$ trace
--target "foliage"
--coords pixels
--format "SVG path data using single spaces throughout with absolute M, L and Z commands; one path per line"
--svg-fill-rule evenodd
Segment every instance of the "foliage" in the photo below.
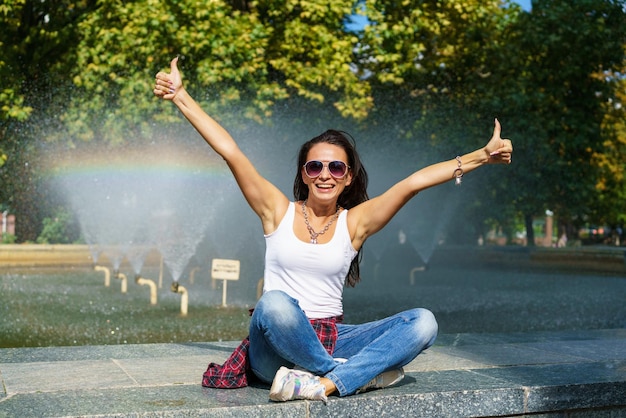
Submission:
M 0 34 L 0 46 L 3 52 L 0 58 L 0 76 L 4 81 L 3 86 L 0 90 L 0 167 L 2 167 L 8 158 L 6 147 L 5 145 L 8 125 L 12 120 L 25 120 L 32 111 L 32 108 L 24 105 L 24 95 L 20 93 L 19 87 L 22 80 L 13 66 L 15 53 L 14 40 L 16 35 L 13 30 L 18 26 L 17 19 L 26 0 L 6 0 L 0 6 L 0 23 L 4 27 Z
M 58 209 L 53 217 L 47 217 L 43 219 L 43 229 L 36 242 L 40 244 L 68 244 L 74 242 L 76 234 L 71 215 L 69 212 L 63 209 Z
M 75 42 L 76 21 L 85 10 L 89 9 L 95 1 L 60 1 L 6 0 L 0 7 L 0 22 L 3 26 L 0 36 L 0 43 L 3 53 L 0 59 L 0 74 L 5 82 L 0 93 L 0 140 L 5 141 L 12 132 L 7 130 L 11 121 L 23 122 L 35 113 L 45 113 L 46 107 L 53 105 L 55 88 L 67 86 L 61 77 L 54 77 L 72 63 L 71 47 Z
M 512 123 L 511 137 L 518 138 L 514 162 L 524 168 L 512 171 L 509 184 L 515 187 L 515 205 L 528 221 L 550 208 L 557 216 L 559 223 L 567 226 L 582 222 L 585 216 L 592 214 L 599 196 L 597 186 L 601 173 L 597 164 L 592 164 L 594 153 L 604 153 L 602 127 L 607 101 L 613 97 L 616 85 L 608 76 L 623 66 L 626 37 L 625 5 L 623 1 L 591 0 L 572 2 L 561 0 L 538 0 L 533 3 L 532 13 L 521 15 L 517 23 L 511 27 L 507 48 L 502 50 L 502 71 L 511 75 L 506 81 L 494 84 L 500 91 L 501 100 L 506 103 L 505 113 Z M 528 227 L 529 241 L 532 231 Z
M 413 0 L 404 2 L 388 1 L 371 1 L 367 3 L 368 16 L 372 24 L 364 29 L 359 59 L 363 73 L 369 74 L 376 105 L 372 113 L 372 125 L 376 124 L 381 136 L 392 136 L 402 140 L 421 143 L 421 154 L 434 153 L 425 162 L 443 158 L 448 159 L 466 150 L 474 149 L 484 145 L 490 136 L 495 117 L 500 118 L 504 128 L 503 137 L 511 136 L 512 117 L 507 116 L 507 102 L 500 97 L 502 85 L 511 82 L 506 77 L 508 69 L 500 59 L 511 35 L 510 31 L 520 15 L 519 8 L 496 1 L 483 2 L 472 0 L 449 2 Z M 501 177 L 502 169 L 493 168 L 477 174 L 472 174 L 473 181 L 464 183 L 465 188 L 472 187 L 471 193 L 464 194 L 464 218 L 476 228 L 473 243 L 481 232 L 481 223 L 490 218 L 505 222 L 514 220 L 513 198 L 509 188 L 508 175 Z
M 2 239 L 0 243 L 5 244 L 12 244 L 16 243 L 17 239 L 17 238 L 15 235 L 6 233 L 8 234 L 2 234 Z
M 611 75 L 610 79 L 615 85 L 614 96 L 605 103 L 605 113 L 602 125 L 603 139 L 602 148 L 594 152 L 593 159 L 594 163 L 601 170 L 596 188 L 601 193 L 596 206 L 596 210 L 592 215 L 597 224 L 622 225 L 626 224 L 626 213 L 622 202 L 626 201 L 626 184 L 624 174 L 626 170 L 626 162 L 623 157 L 626 153 L 626 80 L 624 76 L 626 72 L 626 66 L 618 73 Z
M 176 116 L 150 95 L 155 72 L 169 67 L 169 59 L 181 54 L 186 86 L 200 100 L 207 111 L 216 115 L 234 114 L 239 122 L 243 117 L 260 122 L 266 121 L 275 103 L 295 95 L 320 103 L 325 100 L 326 92 L 340 92 L 333 104 L 344 116 L 363 117 L 369 105 L 367 88 L 350 69 L 354 37 L 343 30 L 342 22 L 346 14 L 350 13 L 352 2 L 344 0 L 322 3 L 313 1 L 253 2 L 248 11 L 239 10 L 224 1 L 205 2 L 190 0 L 173 3 L 145 0 L 128 3 L 120 1 L 102 2 L 97 10 L 80 23 L 81 42 L 77 52 L 77 61 L 70 74 L 79 94 L 71 100 L 69 109 L 62 115 L 72 138 L 83 140 L 93 139 L 116 143 L 150 137 L 153 133 L 153 122 L 176 122 Z
M 464 195 L 464 209 L 478 232 L 487 219 L 510 232 L 516 222 L 553 210 L 561 223 L 574 224 L 590 218 L 610 223 L 623 222 L 626 192 L 623 180 L 624 124 L 624 55 L 626 19 L 625 0 L 536 0 L 528 14 L 509 1 L 367 0 L 363 2 L 320 0 L 232 0 L 159 2 L 155 0 L 65 1 L 7 0 L 0 5 L 1 43 L 0 72 L 6 82 L 0 90 L 0 202 L 11 204 L 20 220 L 20 239 L 35 239 L 42 216 L 55 204 L 41 180 L 36 161 L 50 143 L 71 149 L 84 141 L 103 143 L 112 147 L 177 132 L 181 116 L 151 96 L 155 72 L 167 68 L 170 59 L 179 54 L 187 87 L 209 113 L 242 131 L 244 123 L 261 124 L 268 130 L 286 120 L 300 131 L 330 123 L 352 126 L 383 148 L 399 143 L 428 162 L 484 145 L 497 116 L 504 125 L 503 136 L 514 139 L 514 166 L 480 170 Z M 345 30 L 346 17 L 355 12 L 365 14 L 371 24 L 357 33 Z M 289 133 L 275 127 L 276 137 L 286 138 Z
M 66 75 L 75 62 L 74 49 L 78 41 L 77 23 L 83 15 L 94 8 L 97 0 L 64 1 L 10 0 L 0 4 L 0 22 L 3 26 L 0 36 L 2 47 L 0 74 L 4 80 L 3 89 L 11 90 L 11 94 L 0 95 L 0 153 L 0 160 L 4 160 L 4 165 L 0 165 L 0 202 L 10 204 L 20 222 L 15 226 L 20 240 L 34 240 L 38 234 L 43 214 L 49 209 L 45 205 L 49 192 L 42 187 L 40 169 L 42 138 L 46 138 L 50 132 L 60 132 L 62 123 L 59 116 L 72 94 Z

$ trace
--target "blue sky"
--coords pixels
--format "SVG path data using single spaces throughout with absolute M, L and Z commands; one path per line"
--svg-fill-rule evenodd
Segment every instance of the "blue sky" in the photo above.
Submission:
M 367 21 L 363 16 L 359 15 L 352 15 L 353 24 L 347 24 L 346 27 L 349 30 L 360 30 Z M 514 0 L 514 2 L 519 4 L 523 10 L 528 11 L 531 9 L 531 0 Z

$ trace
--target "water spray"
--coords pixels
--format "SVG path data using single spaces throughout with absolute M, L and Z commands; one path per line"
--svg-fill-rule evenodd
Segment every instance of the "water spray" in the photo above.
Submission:
M 118 272 L 120 271 L 115 270 L 114 273 L 115 278 L 121 280 L 121 293 L 125 294 L 126 292 L 127 294 L 127 281 L 128 283 L 127 277 L 125 274 Z
M 162 253 L 160 256 L 159 275 L 158 288 L 161 289 L 162 287 L 163 281 L 163 277 L 164 261 Z
M 378 282 L 379 276 L 380 262 L 377 262 L 375 265 L 373 271 L 374 269 L 373 277 L 374 275 L 374 281 Z
M 146 285 L 150 287 L 150 304 L 152 305 L 156 305 L 157 303 L 157 287 L 156 283 L 152 280 L 144 278 L 137 274 L 135 277 L 135 282 L 140 285 Z
M 188 294 L 187 289 L 183 286 L 181 286 L 177 281 L 173 281 L 171 287 L 171 291 L 175 293 L 180 293 L 181 295 L 181 315 L 186 316 L 188 312 Z
M 96 265 L 94 265 L 94 270 L 97 271 L 103 271 L 105 274 L 104 283 L 105 287 L 109 287 L 110 285 L 110 279 L 111 275 L 110 273 L 110 269 L 104 266 Z
M 256 296 L 258 301 L 260 299 L 263 293 L 264 282 L 264 278 L 261 278 L 257 283 Z
M 200 267 L 197 266 L 192 269 L 189 274 L 189 278 L 190 284 L 194 285 L 195 277 L 196 272 L 200 270 Z

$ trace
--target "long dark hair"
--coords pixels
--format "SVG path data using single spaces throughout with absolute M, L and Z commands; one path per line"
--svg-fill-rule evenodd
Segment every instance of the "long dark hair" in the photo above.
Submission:
M 307 161 L 307 156 L 309 151 L 315 144 L 322 143 L 326 143 L 338 146 L 344 149 L 348 157 L 348 164 L 352 173 L 352 179 L 351 184 L 344 189 L 338 199 L 338 204 L 345 209 L 349 209 L 369 199 L 367 192 L 368 178 L 367 173 L 356 150 L 356 145 L 354 140 L 351 135 L 344 131 L 332 130 L 329 130 L 316 137 L 304 143 L 301 147 L 299 153 L 296 174 L 293 188 L 295 200 L 306 200 L 308 197 L 309 190 L 302 178 L 301 169 Z M 353 260 L 345 280 L 345 286 L 354 287 L 360 280 L 360 270 L 359 265 L 362 255 L 362 246 L 357 255 Z

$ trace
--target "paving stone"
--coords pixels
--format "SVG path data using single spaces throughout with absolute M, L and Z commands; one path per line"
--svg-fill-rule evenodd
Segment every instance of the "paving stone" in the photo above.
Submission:
M 327 405 L 320 402 L 300 401 L 277 403 L 269 401 L 267 386 L 262 385 L 230 390 L 201 388 L 200 379 L 209 361 L 224 362 L 239 341 L 180 344 L 157 344 L 114 346 L 0 349 L 0 418 L 17 417 L 350 417 L 474 417 L 531 415 L 535 418 L 589 417 L 626 418 L 626 331 L 614 330 L 496 334 L 465 334 L 441 335 L 438 342 L 405 367 L 406 377 L 398 386 L 342 398 L 331 396 Z

